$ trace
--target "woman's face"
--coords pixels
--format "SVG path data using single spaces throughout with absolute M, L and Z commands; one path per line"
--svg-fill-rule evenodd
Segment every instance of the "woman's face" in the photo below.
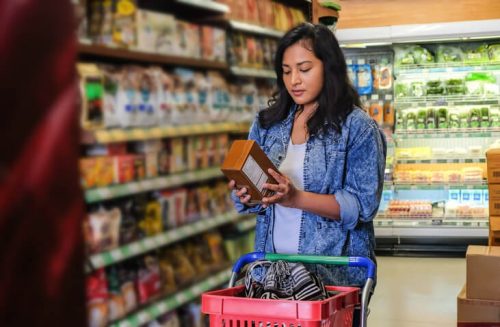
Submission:
M 301 40 L 287 48 L 284 53 L 282 65 L 283 71 L 283 81 L 288 92 L 296 104 L 306 107 L 315 103 L 320 92 L 323 86 L 324 79 L 323 74 L 323 64 L 321 60 L 316 57 L 309 45 L 308 41 Z

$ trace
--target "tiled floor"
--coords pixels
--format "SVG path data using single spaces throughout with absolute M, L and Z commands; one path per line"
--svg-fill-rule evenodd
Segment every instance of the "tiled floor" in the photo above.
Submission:
M 456 326 L 456 297 L 465 282 L 466 275 L 465 266 L 465 258 L 420 258 L 398 257 L 378 257 L 378 284 L 370 305 L 370 314 L 368 322 L 368 327 L 447 327 Z

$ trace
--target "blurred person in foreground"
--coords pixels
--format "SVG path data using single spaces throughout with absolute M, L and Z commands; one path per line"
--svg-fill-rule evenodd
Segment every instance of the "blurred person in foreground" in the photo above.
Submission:
M 85 291 L 83 263 L 83 247 L 81 226 L 84 206 L 78 171 L 79 138 L 75 66 L 76 43 L 72 4 L 67 0 L 55 0 L 50 2 L 35 0 L 18 1 L 0 1 L 0 96 L 2 100 L 2 117 L 0 121 L 0 326 L 86 326 Z
M 250 130 L 249 138 L 256 141 L 279 170 L 269 172 L 279 184 L 264 184 L 265 188 L 275 191 L 274 195 L 263 199 L 261 204 L 252 206 L 246 188 L 236 189 L 234 180 L 229 183 L 236 209 L 240 212 L 257 213 L 255 250 L 274 253 L 305 254 L 336 256 L 361 256 L 370 258 L 376 263 L 373 219 L 377 213 L 383 186 L 386 151 L 386 140 L 376 122 L 362 110 L 358 94 L 349 81 L 345 59 L 334 34 L 325 26 L 304 23 L 287 32 L 279 43 L 275 59 L 278 90 L 270 101 L 267 109 L 260 111 Z M 362 286 L 367 278 L 363 268 L 314 265 L 310 267 L 327 285 Z

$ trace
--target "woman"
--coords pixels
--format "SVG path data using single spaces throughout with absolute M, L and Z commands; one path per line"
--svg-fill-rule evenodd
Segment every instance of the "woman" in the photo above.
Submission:
M 264 198 L 261 205 L 249 206 L 250 197 L 245 188 L 236 190 L 234 180 L 229 183 L 238 212 L 258 213 L 257 218 L 255 247 L 257 251 L 338 256 L 361 256 L 368 257 L 375 261 L 375 241 L 372 221 L 378 209 L 383 183 L 386 149 L 385 138 L 375 122 L 360 107 L 359 97 L 349 81 L 344 56 L 333 33 L 326 26 L 304 23 L 287 32 L 278 45 L 275 61 L 278 91 L 270 102 L 269 108 L 260 112 L 250 130 L 249 137 L 257 142 L 281 172 L 268 171 L 280 184 L 266 184 L 265 187 L 276 192 L 273 196 Z M 313 266 L 313 270 L 329 285 L 363 285 L 366 277 L 363 268 Z

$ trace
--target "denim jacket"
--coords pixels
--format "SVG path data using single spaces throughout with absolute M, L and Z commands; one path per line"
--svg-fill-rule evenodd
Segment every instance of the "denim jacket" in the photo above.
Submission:
M 334 256 L 361 256 L 368 257 L 375 261 L 375 242 L 373 221 L 378 209 L 383 186 L 386 150 L 386 143 L 384 135 L 375 122 L 362 109 L 356 108 L 348 116 L 339 133 L 329 130 L 323 134 L 311 136 L 307 142 L 304 163 L 304 191 L 322 194 L 334 194 L 340 208 L 340 220 L 332 220 L 309 212 L 303 211 L 299 237 L 298 253 Z M 266 129 L 262 128 L 256 118 L 250 130 L 249 137 L 257 142 L 278 169 L 286 154 L 291 134 L 296 106 L 294 106 L 286 119 Z M 257 213 L 255 247 L 256 251 L 275 252 L 273 241 L 274 213 L 274 204 L 265 209 L 260 205 L 251 207 L 241 204 L 233 192 L 232 197 L 238 212 Z M 364 268 L 344 267 L 326 267 L 319 265 L 308 267 L 314 271 L 329 285 L 363 285 L 366 278 Z

